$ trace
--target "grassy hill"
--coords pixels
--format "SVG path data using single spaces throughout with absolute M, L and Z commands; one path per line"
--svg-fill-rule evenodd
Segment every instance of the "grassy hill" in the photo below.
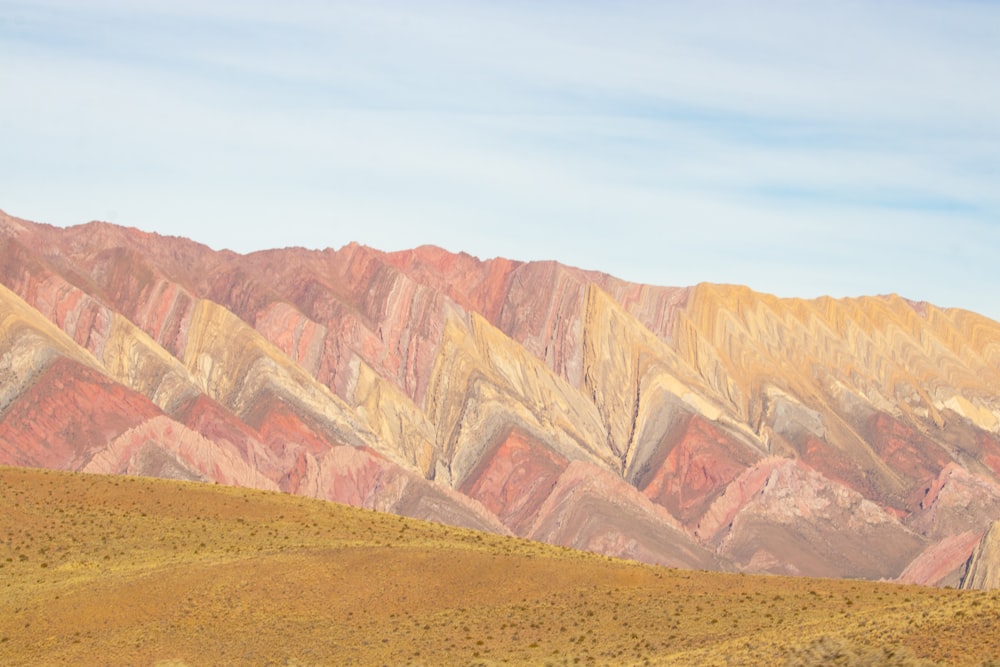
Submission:
M 1000 653 L 1000 593 L 934 589 L 865 582 L 718 574 L 651 567 L 524 541 L 468 531 L 288 495 L 142 478 L 74 474 L 32 469 L 0 468 L 0 664 L 276 664 L 280 665 L 597 664 L 757 665 L 816 662 L 798 648 L 825 637 L 811 652 L 869 651 L 876 647 L 945 664 L 978 665 Z

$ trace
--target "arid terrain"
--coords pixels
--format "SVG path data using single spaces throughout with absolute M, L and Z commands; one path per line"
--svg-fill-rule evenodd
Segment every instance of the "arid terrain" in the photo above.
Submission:
M 987 589 L 1000 586 L 1000 392 L 1000 323 L 967 311 L 943 308 L 894 295 L 812 300 L 780 298 L 735 285 L 649 286 L 550 262 L 479 259 L 429 246 L 390 254 L 355 244 L 319 251 L 291 248 L 244 255 L 100 222 L 63 229 L 0 215 L 0 464 L 184 479 L 284 492 L 656 564 L 692 569 L 852 578 Z
M 0 467 L 0 662 L 7 665 L 75 664 L 438 665 L 552 664 L 781 665 L 799 648 L 824 637 L 861 651 L 870 646 L 912 656 L 907 665 L 924 658 L 946 665 L 980 665 L 991 656 L 1000 656 L 1000 593 L 869 582 L 688 571 L 645 565 L 508 537 L 445 526 L 291 495 L 198 483 Z

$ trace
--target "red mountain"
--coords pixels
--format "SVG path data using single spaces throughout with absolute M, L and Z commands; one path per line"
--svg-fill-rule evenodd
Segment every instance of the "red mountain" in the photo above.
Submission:
M 178 477 L 275 489 L 637 559 L 686 567 L 908 580 L 938 584 L 992 585 L 997 551 L 986 531 L 1000 515 L 1000 324 L 976 314 L 888 296 L 851 299 L 784 300 L 737 286 L 652 287 L 547 262 L 484 261 L 428 247 L 390 254 L 356 245 L 325 251 L 286 249 L 242 255 L 100 222 L 61 229 L 0 215 L 0 464 Z

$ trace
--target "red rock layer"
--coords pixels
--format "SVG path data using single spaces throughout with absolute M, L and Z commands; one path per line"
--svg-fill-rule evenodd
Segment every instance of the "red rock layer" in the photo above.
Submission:
M 86 464 L 93 454 L 122 433 L 162 412 L 145 397 L 131 391 L 97 372 L 70 359 L 58 358 L 44 373 L 8 410 L 0 423 L 0 464 L 8 465 L 76 470 Z
M 662 463 L 656 464 L 649 473 L 635 480 L 636 485 L 650 499 L 666 508 L 686 525 L 693 525 L 731 482 L 760 456 L 757 452 L 749 451 L 715 425 L 699 416 L 690 416 L 679 436 L 672 436 L 676 444 L 662 446 L 663 458 Z
M 478 468 L 470 475 L 458 490 L 480 502 L 516 534 L 525 534 L 538 514 L 541 506 L 570 462 L 523 434 L 512 430 L 506 434 L 490 456 L 484 458 Z
M 549 262 L 486 261 L 429 247 L 389 254 L 354 244 L 335 250 L 285 249 L 242 255 L 100 222 L 63 230 L 0 215 L 0 307 L 0 458 L 11 463 L 169 475 L 264 486 L 657 562 L 774 572 L 952 581 L 962 554 L 1000 513 L 1000 325 L 980 316 L 889 296 L 853 299 L 784 300 L 737 286 L 651 287 Z

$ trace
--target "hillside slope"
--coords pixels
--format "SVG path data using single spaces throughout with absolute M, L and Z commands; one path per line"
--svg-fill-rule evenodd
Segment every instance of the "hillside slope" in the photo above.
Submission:
M 735 286 L 651 287 L 548 262 L 485 261 L 428 247 L 388 254 L 353 244 L 337 250 L 285 249 L 242 255 L 100 222 L 63 229 L 0 216 L 0 462 L 99 472 L 128 472 L 272 489 L 673 566 L 959 585 L 978 541 L 1000 514 L 1000 324 L 969 312 L 910 302 L 898 296 L 807 300 L 781 299 Z
M 71 664 L 135 664 L 464 665 L 535 664 L 780 665 L 797 647 L 824 639 L 861 650 L 870 645 L 948 665 L 979 665 L 990 655 L 1000 655 L 1000 594 L 862 582 L 694 572 L 648 566 L 511 538 L 447 527 L 284 494 L 184 482 L 0 467 L 0 652 L 4 665 Z

